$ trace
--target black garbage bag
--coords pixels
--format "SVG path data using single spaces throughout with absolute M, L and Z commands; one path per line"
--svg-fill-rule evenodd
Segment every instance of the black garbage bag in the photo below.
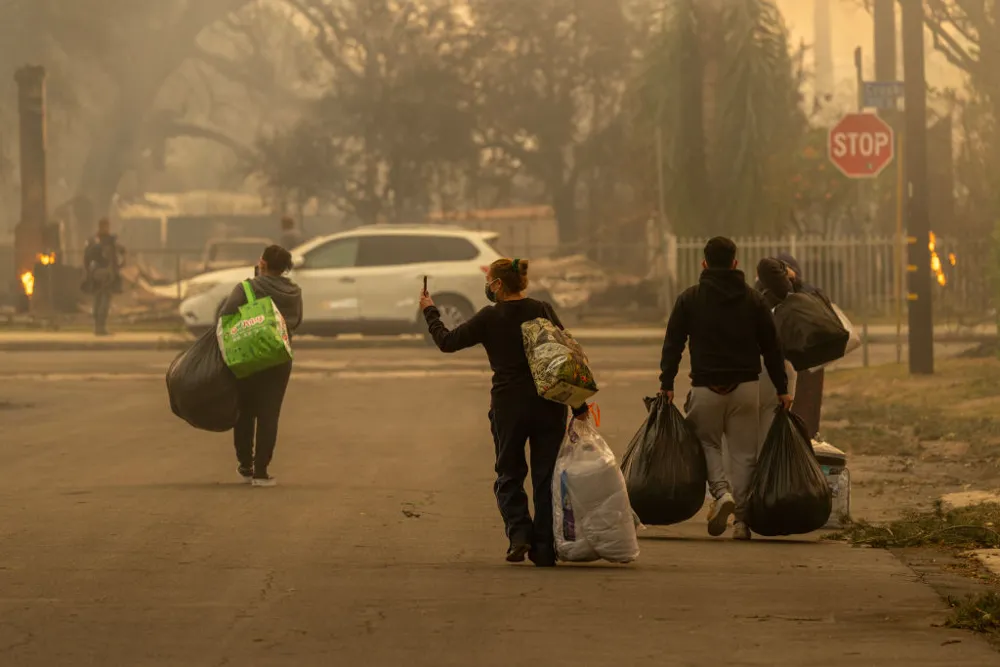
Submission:
M 779 338 L 786 358 L 797 371 L 808 370 L 845 357 L 850 334 L 831 306 L 821 294 L 799 292 L 788 295 L 775 309 L 774 316 Z
M 705 500 L 707 476 L 707 468 L 702 447 L 689 423 L 675 406 L 664 397 L 645 398 L 648 417 L 631 442 L 623 459 L 622 468 L 632 508 L 642 522 L 648 525 L 668 525 L 686 521 L 698 513 Z
M 239 414 L 239 410 L 236 378 L 224 362 L 214 330 L 205 333 L 186 351 L 182 353 L 171 363 L 166 375 L 166 383 L 172 412 L 196 428 L 214 432 L 224 432 L 234 428 Z
M 779 407 L 762 448 L 752 480 L 746 507 L 746 518 L 748 525 L 753 532 L 763 536 L 777 536 L 803 534 L 824 528 L 832 512 L 832 495 L 830 487 L 815 456 L 804 422 L 799 416 Z

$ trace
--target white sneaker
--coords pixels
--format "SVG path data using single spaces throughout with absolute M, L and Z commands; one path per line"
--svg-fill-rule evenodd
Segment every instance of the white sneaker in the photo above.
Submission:
M 251 484 L 253 479 L 253 473 L 252 468 L 244 468 L 239 465 L 237 470 L 244 484 Z
M 273 487 L 277 485 L 277 480 L 273 477 L 269 476 L 266 478 L 252 478 L 252 486 L 257 487 Z
M 708 531 L 711 536 L 716 537 L 721 536 L 727 529 L 730 516 L 732 516 L 735 510 L 735 502 L 731 493 L 726 493 L 720 498 L 714 501 L 711 506 L 708 519 Z

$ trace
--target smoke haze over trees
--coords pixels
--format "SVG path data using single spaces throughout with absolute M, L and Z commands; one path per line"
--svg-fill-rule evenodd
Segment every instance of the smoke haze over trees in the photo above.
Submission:
M 88 226 L 116 199 L 140 200 L 143 193 L 217 189 L 258 193 L 278 213 L 312 203 L 360 222 L 414 222 L 434 213 L 507 206 L 544 205 L 553 208 L 563 245 L 572 246 L 620 221 L 655 220 L 659 206 L 658 169 L 663 168 L 666 219 L 677 234 L 773 234 L 849 231 L 852 204 L 844 179 L 824 167 L 824 128 L 804 94 L 811 76 L 805 65 L 809 44 L 793 44 L 775 0 L 109 0 L 0 0 L 0 60 L 11 65 L 0 85 L 0 209 L 9 220 L 17 219 L 17 125 L 13 69 L 20 64 L 44 64 L 49 74 L 51 202 Z M 967 118 L 980 140 L 992 135 L 995 69 L 974 46 L 956 58 L 976 89 Z M 944 11 L 963 3 L 936 2 L 928 21 L 948 24 Z M 970 143 L 962 159 L 982 164 L 992 153 Z M 976 27 L 975 37 L 996 29 L 991 22 Z

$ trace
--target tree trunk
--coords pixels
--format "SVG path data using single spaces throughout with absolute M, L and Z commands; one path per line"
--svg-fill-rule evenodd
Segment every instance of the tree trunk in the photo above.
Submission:
M 580 250 L 578 220 L 578 213 L 576 204 L 577 184 L 577 179 L 575 175 L 566 181 L 555 186 L 552 193 L 552 202 L 557 224 L 560 251 L 578 252 Z

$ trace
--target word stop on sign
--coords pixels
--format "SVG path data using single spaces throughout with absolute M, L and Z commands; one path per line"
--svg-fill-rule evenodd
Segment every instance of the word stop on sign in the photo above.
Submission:
M 833 154 L 835 158 L 860 157 L 870 158 L 879 157 L 885 154 L 891 154 L 891 147 L 892 141 L 890 135 L 885 132 L 870 133 L 864 132 L 843 132 L 833 134 Z

